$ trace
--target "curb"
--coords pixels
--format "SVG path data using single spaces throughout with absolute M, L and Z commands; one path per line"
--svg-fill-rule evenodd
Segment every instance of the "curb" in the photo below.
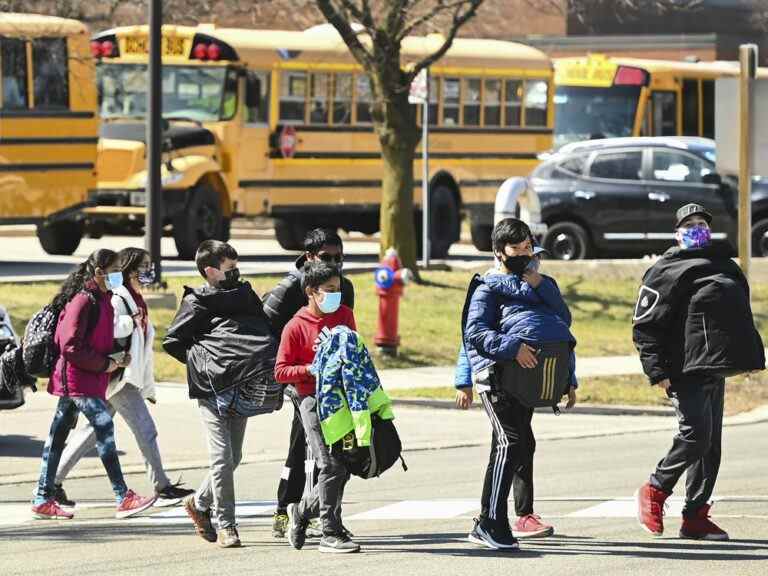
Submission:
M 568 411 L 561 409 L 563 414 L 588 415 L 607 415 L 616 416 L 620 415 L 639 416 L 667 416 L 675 414 L 674 409 L 669 407 L 613 405 L 581 404 Z M 416 398 L 392 398 L 393 404 L 407 407 L 441 409 L 455 409 L 455 404 L 453 400 L 422 399 Z M 537 408 L 536 413 L 548 413 L 552 411 L 548 408 Z M 480 403 L 474 403 L 472 409 L 481 409 Z

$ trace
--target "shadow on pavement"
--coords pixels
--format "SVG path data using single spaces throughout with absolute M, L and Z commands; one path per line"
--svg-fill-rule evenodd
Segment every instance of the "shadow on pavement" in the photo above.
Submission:
M 31 457 L 40 458 L 43 452 L 44 441 L 39 439 L 24 435 L 0 435 L 0 457 Z

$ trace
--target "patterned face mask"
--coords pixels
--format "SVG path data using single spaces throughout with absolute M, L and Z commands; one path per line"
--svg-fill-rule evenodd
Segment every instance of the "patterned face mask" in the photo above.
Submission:
M 677 231 L 677 237 L 680 248 L 687 249 L 701 248 L 711 244 L 711 231 L 707 225 L 702 224 L 698 224 L 693 226 L 685 228 L 679 228 Z

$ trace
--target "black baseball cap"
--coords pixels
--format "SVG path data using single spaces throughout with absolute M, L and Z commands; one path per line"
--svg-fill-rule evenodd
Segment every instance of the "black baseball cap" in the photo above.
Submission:
M 694 203 L 689 203 L 678 209 L 676 213 L 676 223 L 675 228 L 679 228 L 685 220 L 691 216 L 698 215 L 702 217 L 706 220 L 707 224 L 711 224 L 713 218 L 712 214 L 705 209 L 702 205 Z

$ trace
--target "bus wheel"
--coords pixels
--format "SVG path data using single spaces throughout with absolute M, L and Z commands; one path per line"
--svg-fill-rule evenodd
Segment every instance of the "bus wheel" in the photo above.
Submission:
M 543 245 L 549 252 L 552 258 L 556 260 L 577 260 L 590 258 L 593 252 L 588 234 L 582 226 L 574 222 L 560 222 L 550 226 L 544 238 Z
M 474 247 L 479 251 L 488 252 L 492 252 L 492 243 L 491 239 L 492 235 L 493 227 L 489 225 L 479 225 L 471 225 L 471 237 Z
M 186 210 L 175 215 L 173 219 L 173 236 L 179 256 L 184 259 L 193 259 L 200 243 L 205 240 L 212 239 L 222 240 L 223 236 L 223 219 L 221 211 L 219 196 L 213 188 L 205 185 L 194 187 L 190 192 L 191 196 Z
M 289 251 L 302 251 L 304 248 L 304 238 L 306 234 L 306 226 L 301 223 L 297 218 L 275 218 L 274 222 L 275 236 L 282 249 Z
M 435 258 L 445 258 L 448 254 L 451 245 L 460 238 L 460 220 L 459 211 L 453 191 L 449 187 L 438 184 L 432 192 L 430 198 L 430 257 Z
M 768 256 L 768 219 L 763 219 L 754 224 L 752 230 L 752 255 L 758 257 L 763 257 Z
M 45 252 L 51 255 L 70 255 L 74 253 L 81 241 L 84 231 L 84 227 L 82 222 L 68 221 L 58 221 L 60 222 L 45 223 L 37 226 L 37 236 Z

